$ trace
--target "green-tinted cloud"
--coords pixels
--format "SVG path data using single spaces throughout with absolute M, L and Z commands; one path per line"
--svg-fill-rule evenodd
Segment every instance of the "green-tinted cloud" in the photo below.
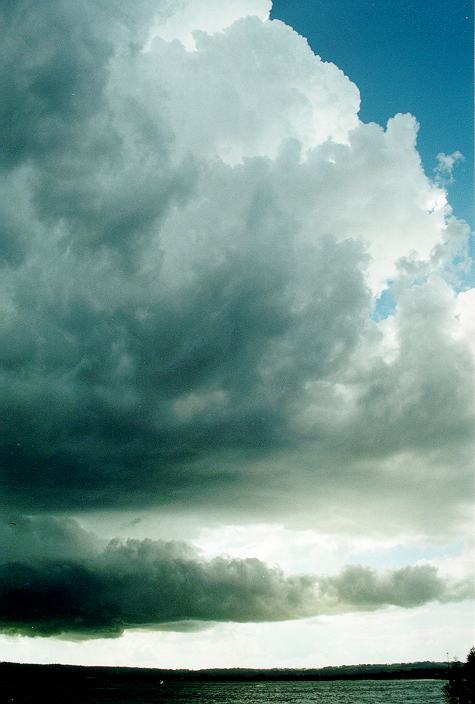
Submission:
M 205 561 L 192 546 L 185 543 L 144 540 L 112 541 L 103 549 L 97 549 L 91 544 L 87 555 L 80 557 L 76 546 L 92 539 L 71 522 L 19 519 L 17 524 L 24 529 L 17 541 L 17 549 L 22 558 L 0 564 L 0 627 L 4 632 L 43 636 L 67 634 L 74 636 L 98 637 L 117 636 L 130 627 L 181 628 L 182 622 L 188 630 L 192 621 L 202 623 L 220 621 L 249 622 L 276 621 L 357 610 L 375 610 L 391 605 L 410 608 L 432 601 L 457 601 L 474 595 L 469 580 L 451 584 L 443 579 L 431 565 L 408 567 L 379 574 L 368 567 L 349 566 L 336 576 L 315 575 L 287 576 L 277 567 L 270 567 L 256 559 L 235 559 L 223 557 Z M 38 556 L 27 555 L 24 545 L 37 548 Z M 2 531 L 15 536 L 14 527 Z M 66 556 L 68 547 L 72 555 Z

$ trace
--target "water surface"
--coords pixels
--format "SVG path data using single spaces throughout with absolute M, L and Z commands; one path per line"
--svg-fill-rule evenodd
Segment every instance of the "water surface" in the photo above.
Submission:
M 147 693 L 147 696 L 122 700 L 135 704 L 144 704 L 148 702 L 161 702 L 173 704 L 259 704 L 269 702 L 278 704 L 443 704 L 442 688 L 443 682 L 439 680 L 391 680 L 385 681 L 361 680 L 353 681 L 302 682 L 201 683 L 165 684 L 156 687 L 155 691 Z

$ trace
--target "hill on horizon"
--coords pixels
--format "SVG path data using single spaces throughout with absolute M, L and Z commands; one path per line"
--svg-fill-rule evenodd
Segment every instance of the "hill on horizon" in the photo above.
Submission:
M 227 668 L 202 668 L 196 669 L 98 665 L 86 665 L 54 663 L 48 664 L 6 662 L 0 662 L 0 673 L 3 677 L 8 674 L 18 674 L 22 671 L 32 674 L 36 673 L 46 675 L 51 674 L 77 676 L 79 677 L 87 672 L 94 672 L 98 675 L 121 676 L 143 675 L 145 677 L 158 673 L 178 676 L 186 679 L 195 677 L 215 679 L 221 677 L 228 679 L 256 678 L 261 676 L 272 679 L 282 676 L 289 676 L 293 678 L 305 678 L 315 676 L 333 678 L 347 678 L 353 676 L 359 677 L 363 675 L 380 676 L 403 676 L 412 675 L 425 676 L 430 672 L 437 672 L 440 676 L 447 673 L 448 667 L 448 662 L 426 661 L 403 662 L 393 663 L 370 663 L 350 665 L 327 666 L 311 668 L 284 668 L 280 667 L 262 668 L 231 667 Z

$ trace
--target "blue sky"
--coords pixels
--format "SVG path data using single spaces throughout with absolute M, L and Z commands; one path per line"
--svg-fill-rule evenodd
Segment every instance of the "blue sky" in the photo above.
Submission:
M 325 60 L 334 62 L 357 84 L 361 94 L 361 120 L 374 121 L 384 125 L 389 117 L 399 112 L 411 112 L 420 122 L 418 145 L 427 174 L 436 166 L 436 155 L 440 152 L 450 153 L 459 150 L 466 158 L 456 166 L 454 183 L 449 186 L 449 199 L 456 214 L 474 226 L 473 195 L 473 106 L 472 44 L 473 6 L 470 0 L 341 0 L 274 0 L 272 17 L 280 19 L 307 38 L 312 48 Z

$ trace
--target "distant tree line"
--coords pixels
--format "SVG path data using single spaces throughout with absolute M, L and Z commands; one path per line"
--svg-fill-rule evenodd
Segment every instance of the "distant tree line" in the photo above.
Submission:
M 170 682 L 186 682 L 265 681 L 305 680 L 310 681 L 376 679 L 447 679 L 447 663 L 425 661 L 421 662 L 384 664 L 367 664 L 348 666 L 329 666 L 321 668 L 292 669 L 288 668 L 259 669 L 243 668 L 218 668 L 193 671 L 180 669 L 174 670 L 115 667 L 91 667 L 64 665 L 32 665 L 13 663 L 0 663 L 0 692 L 3 683 L 24 681 L 44 686 L 48 683 L 66 683 L 73 688 L 83 683 L 99 682 L 122 683 L 126 681 L 138 685 L 163 681 Z

